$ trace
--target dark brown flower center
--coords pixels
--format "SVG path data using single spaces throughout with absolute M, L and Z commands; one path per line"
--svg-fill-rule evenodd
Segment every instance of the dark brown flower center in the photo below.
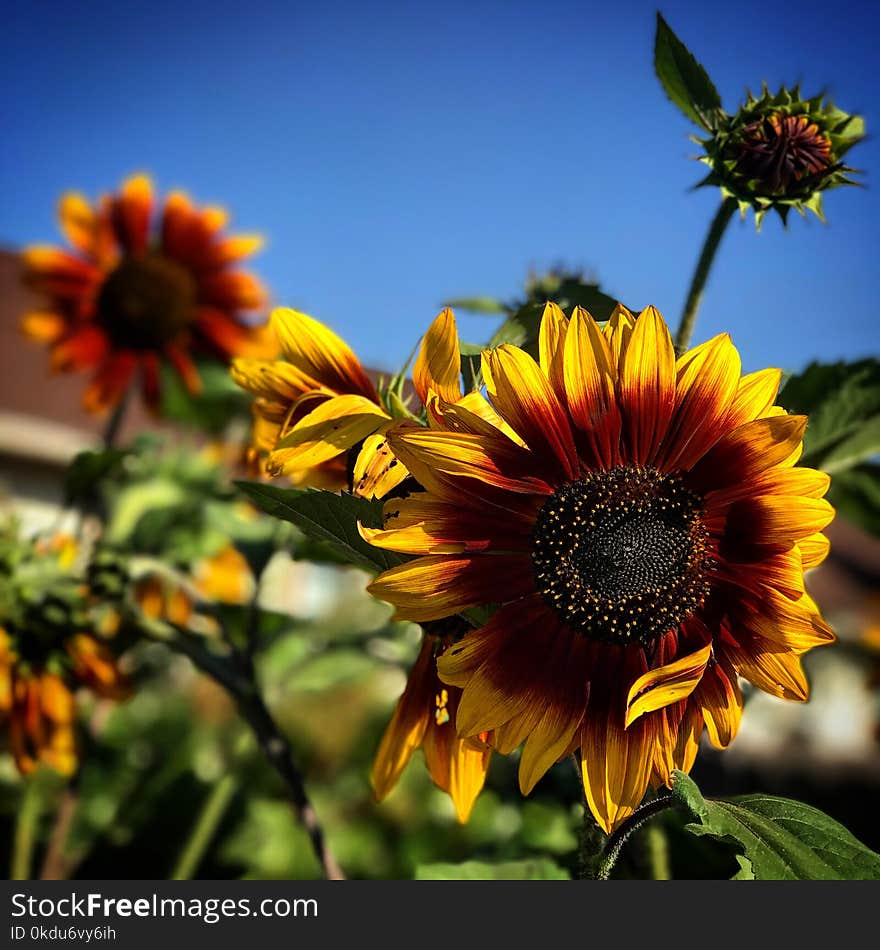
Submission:
M 173 340 L 195 317 L 196 285 L 186 268 L 156 253 L 139 257 L 125 257 L 109 275 L 100 290 L 97 307 L 98 321 L 108 334 L 115 347 L 146 350 L 159 348 Z
M 735 147 L 736 171 L 743 178 L 759 182 L 762 191 L 772 194 L 784 194 L 794 185 L 812 177 L 821 178 L 832 164 L 830 140 L 805 116 L 786 116 L 779 114 L 772 114 L 747 126 Z
M 709 589 L 706 529 L 701 521 L 702 501 L 684 486 L 679 476 L 623 466 L 591 474 L 579 481 L 566 484 L 548 499 L 538 514 L 533 532 L 532 562 L 537 589 L 569 627 L 593 639 L 619 643 L 640 642 L 646 645 L 690 615 L 704 601 Z

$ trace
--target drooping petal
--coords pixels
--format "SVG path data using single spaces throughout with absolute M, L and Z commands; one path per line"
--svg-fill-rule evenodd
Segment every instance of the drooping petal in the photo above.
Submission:
M 622 352 L 617 388 L 617 397 L 623 418 L 623 436 L 632 462 L 638 465 L 650 464 L 654 459 L 667 433 L 675 406 L 675 353 L 670 333 L 662 317 L 655 308 L 649 306 L 638 316 L 627 347 Z
M 360 395 L 344 395 L 327 399 L 306 415 L 279 441 L 269 460 L 270 472 L 287 474 L 325 462 L 343 453 L 380 428 L 389 420 L 377 404 Z
M 393 604 L 396 608 L 396 617 L 419 622 L 440 619 L 481 604 L 515 599 L 531 592 L 533 588 L 531 565 L 527 556 L 508 555 L 432 556 L 417 558 L 390 569 L 379 575 L 367 588 L 370 593 Z
M 436 676 L 434 671 L 435 655 L 435 637 L 424 636 L 418 657 L 408 677 L 404 691 L 397 703 L 391 719 L 382 737 L 372 766 L 371 783 L 377 800 L 381 800 L 393 789 L 415 750 L 421 745 L 433 713 Z
M 602 663 L 608 665 L 606 681 L 592 680 L 589 700 L 580 735 L 582 778 L 587 801 L 594 818 L 607 834 L 612 833 L 639 805 L 647 789 L 653 766 L 653 752 L 656 740 L 656 718 L 651 715 L 641 717 L 628 728 L 624 726 L 626 680 L 638 672 L 633 663 L 614 662 L 612 650 L 605 650 Z
M 743 700 L 736 674 L 726 657 L 722 656 L 708 666 L 692 697 L 692 701 L 699 706 L 702 712 L 709 739 L 713 746 L 720 749 L 726 748 L 737 734 L 742 714 Z
M 413 370 L 413 384 L 423 404 L 427 404 L 429 390 L 437 393 L 441 399 L 453 403 L 462 397 L 460 376 L 461 372 L 461 362 L 458 336 L 454 314 L 450 308 L 446 308 L 435 318 L 424 337 Z
M 111 355 L 98 370 L 95 376 L 86 389 L 83 396 L 83 406 L 88 412 L 100 413 L 117 404 L 127 390 L 139 361 L 138 353 L 128 350 L 122 350 Z
M 490 400 L 498 412 L 523 439 L 537 457 L 555 458 L 562 473 L 571 479 L 578 475 L 580 466 L 567 414 L 546 377 L 530 355 L 516 347 L 502 345 L 494 350 L 484 351 L 482 360 L 483 374 Z
M 685 699 L 694 691 L 703 675 L 712 650 L 712 646 L 710 642 L 701 649 L 681 657 L 672 662 L 646 672 L 635 681 L 630 688 L 626 704 L 625 725 L 628 729 L 635 720 L 646 713 L 653 712 L 675 702 Z
M 181 378 L 188 392 L 192 395 L 199 395 L 202 390 L 202 381 L 196 365 L 189 353 L 181 346 L 170 345 L 165 347 L 165 354 L 177 373 Z

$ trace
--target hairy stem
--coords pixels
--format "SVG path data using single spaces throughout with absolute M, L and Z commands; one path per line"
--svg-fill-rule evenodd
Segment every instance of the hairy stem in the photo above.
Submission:
M 665 794 L 642 804 L 631 816 L 607 838 L 604 848 L 598 862 L 595 878 L 599 880 L 608 880 L 626 842 L 634 832 L 653 816 L 673 806 L 674 800 L 670 794 Z
M 727 226 L 737 207 L 736 199 L 726 198 L 721 203 L 712 221 L 706 237 L 694 272 L 675 340 L 676 350 L 680 354 L 687 349 L 693 332 L 707 279 L 716 254 Z

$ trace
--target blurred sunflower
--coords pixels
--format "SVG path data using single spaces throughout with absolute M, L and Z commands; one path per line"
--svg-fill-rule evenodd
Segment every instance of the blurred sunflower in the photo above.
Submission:
M 499 425 L 505 425 L 478 391 L 463 395 L 458 337 L 453 312 L 447 308 L 436 317 L 424 337 L 413 371 L 413 389 L 428 411 L 410 412 L 401 396 L 402 381 L 377 388 L 347 344 L 317 320 L 290 309 L 276 309 L 269 320 L 280 342 L 283 360 L 237 358 L 230 369 L 236 383 L 256 397 L 254 403 L 253 455 L 264 458 L 267 474 L 287 476 L 294 485 L 337 490 L 347 488 L 366 498 L 382 498 L 399 486 L 410 474 L 388 448 L 386 435 L 391 430 L 444 425 L 441 404 L 448 400 Z
M 457 736 L 454 723 L 461 692 L 458 688 L 441 683 L 437 673 L 436 659 L 454 640 L 453 635 L 436 632 L 438 625 L 426 625 L 418 658 L 409 674 L 406 685 L 380 743 L 373 765 L 371 780 L 377 800 L 383 800 L 394 787 L 416 749 L 421 748 L 430 774 L 436 785 L 448 793 L 452 799 L 459 822 L 466 823 L 484 783 L 491 755 L 488 735 L 479 736 L 478 744 Z
M 272 355 L 274 345 L 263 327 L 246 326 L 241 312 L 258 310 L 266 304 L 266 291 L 254 276 L 235 269 L 234 264 L 258 250 L 262 242 L 260 236 L 223 236 L 227 216 L 219 207 L 196 208 L 180 191 L 168 195 L 156 231 L 153 235 L 154 200 L 151 180 L 141 175 L 126 180 L 117 195 L 104 195 L 94 209 L 82 194 L 64 194 L 59 204 L 60 225 L 74 252 L 46 246 L 33 246 L 23 250 L 24 281 L 48 298 L 48 309 L 24 315 L 23 332 L 51 347 L 51 366 L 56 371 L 95 370 L 83 398 L 88 411 L 100 412 L 119 402 L 139 368 L 144 401 L 155 411 L 160 401 L 160 362 L 167 359 L 193 394 L 200 391 L 201 381 L 192 356 L 198 352 L 224 360 L 236 355 Z
M 597 822 L 609 833 L 637 808 L 649 785 L 669 784 L 672 770 L 690 771 L 704 726 L 713 745 L 725 748 L 737 732 L 743 704 L 737 676 L 780 698 L 805 701 L 809 692 L 799 656 L 834 637 L 804 589 L 803 571 L 821 562 L 829 546 L 820 532 L 833 516 L 825 473 L 797 467 L 806 421 L 773 405 L 782 373 L 771 369 L 742 376 L 738 353 L 725 333 L 676 358 L 669 332 L 660 314 L 650 306 L 637 318 L 619 306 L 602 330 L 585 310 L 577 309 L 570 320 L 552 303 L 543 313 L 538 364 L 525 352 L 508 344 L 483 353 L 482 371 L 493 406 L 518 437 L 517 441 L 478 417 L 445 402 L 442 412 L 456 419 L 458 431 L 402 431 L 389 434 L 390 447 L 427 491 L 386 502 L 384 530 L 360 529 L 372 544 L 417 557 L 380 575 L 368 589 L 396 606 L 399 617 L 425 623 L 482 604 L 500 605 L 486 624 L 449 647 L 437 660 L 440 680 L 462 690 L 455 723 L 462 738 L 494 730 L 494 748 L 508 754 L 525 741 L 519 768 L 521 789 L 527 794 L 552 764 L 579 748 L 586 797 Z
M 128 695 L 127 684 L 102 636 L 114 632 L 118 617 L 114 611 L 104 609 L 102 617 L 89 610 L 89 591 L 72 570 L 78 549 L 72 538 L 59 535 L 47 542 L 32 542 L 19 538 L 14 530 L 6 527 L 0 539 L 0 723 L 8 727 L 10 745 L 18 770 L 27 775 L 42 762 L 64 775 L 73 775 L 78 763 L 75 718 L 75 689 L 83 687 L 106 699 L 121 699 Z

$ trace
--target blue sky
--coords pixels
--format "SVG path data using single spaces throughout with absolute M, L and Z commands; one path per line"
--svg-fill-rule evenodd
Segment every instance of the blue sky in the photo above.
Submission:
M 162 191 L 181 186 L 200 202 L 225 204 L 239 230 L 264 232 L 270 241 L 253 266 L 271 285 L 276 303 L 301 308 L 338 330 L 370 365 L 397 368 L 446 297 L 475 294 L 515 297 L 528 270 L 560 263 L 584 268 L 632 307 L 654 303 L 672 324 L 678 318 L 699 247 L 719 197 L 714 190 L 687 191 L 701 177 L 688 122 L 666 99 L 652 71 L 655 4 L 642 2 L 370 3 L 229 2 L 69 3 L 43 1 L 7 6 L 0 51 L 4 143 L 0 153 L 0 245 L 58 240 L 53 211 L 58 194 L 71 187 L 96 196 L 136 169 L 149 171 Z M 837 189 L 826 196 L 827 225 L 794 217 L 786 234 L 775 218 L 757 236 L 751 220 L 730 227 L 708 288 L 695 340 L 729 329 L 748 369 L 877 353 L 880 214 L 876 46 L 880 16 L 872 3 L 771 0 L 728 3 L 667 0 L 660 9 L 709 71 L 728 110 L 734 111 L 747 87 L 800 81 L 808 95 L 825 88 L 842 108 L 866 115 L 869 137 L 848 156 L 870 187 Z M 493 322 L 460 313 L 462 336 L 476 342 L 488 337 Z

